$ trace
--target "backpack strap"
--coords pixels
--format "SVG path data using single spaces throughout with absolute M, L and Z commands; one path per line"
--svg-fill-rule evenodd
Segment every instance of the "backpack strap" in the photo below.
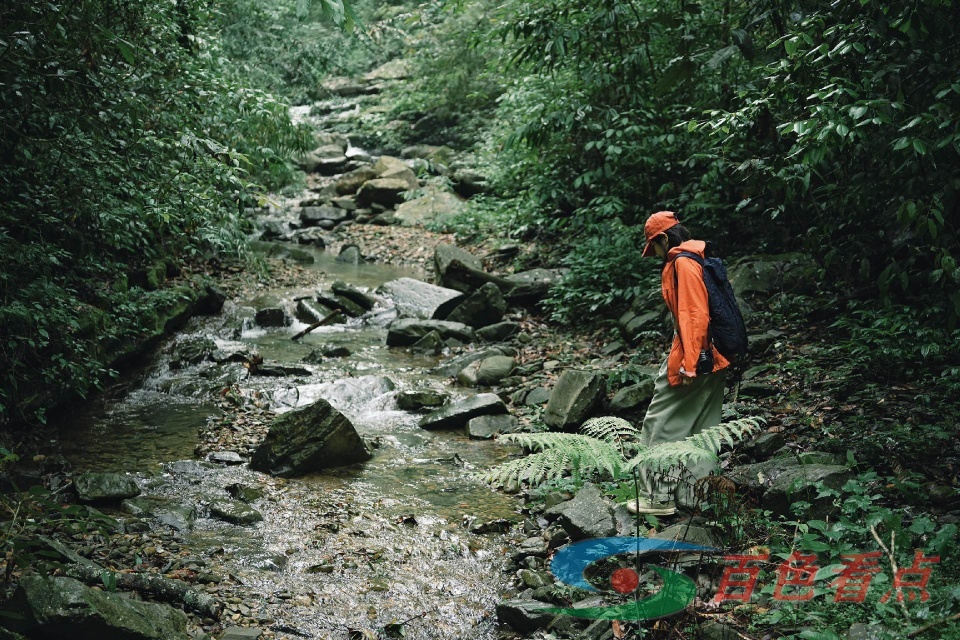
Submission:
M 684 251 L 679 253 L 678 253 L 674 260 L 675 263 L 678 258 L 683 257 L 692 259 L 698 263 L 703 269 L 704 261 L 698 254 L 692 252 Z M 678 275 L 676 265 L 674 264 L 674 282 L 677 298 L 679 301 L 679 292 Z M 708 345 L 712 345 L 713 338 L 712 328 L 708 322 L 707 333 L 707 337 Z M 678 333 L 679 333 L 679 322 L 675 319 Z

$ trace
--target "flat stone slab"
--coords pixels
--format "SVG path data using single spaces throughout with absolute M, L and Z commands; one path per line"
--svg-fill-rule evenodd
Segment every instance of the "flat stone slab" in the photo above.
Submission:
M 412 278 L 405 277 L 390 281 L 382 285 L 377 289 L 378 293 L 393 300 L 400 315 L 409 317 L 425 319 L 444 319 L 465 298 L 464 294 L 458 291 L 434 285 Z
M 470 420 L 479 416 L 505 414 L 509 411 L 497 394 L 487 393 L 476 395 L 448 405 L 425 416 L 420 420 L 419 427 L 429 430 L 455 428 L 464 428 Z
M 473 341 L 474 334 L 472 329 L 464 324 L 439 320 L 425 320 L 405 318 L 401 318 L 389 324 L 386 344 L 390 346 L 411 346 L 434 330 L 445 340 L 452 338 L 463 343 L 469 343 Z

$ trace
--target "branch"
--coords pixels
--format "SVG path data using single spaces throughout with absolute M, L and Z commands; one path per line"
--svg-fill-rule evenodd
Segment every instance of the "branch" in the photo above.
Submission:
M 336 310 L 319 321 L 311 325 L 291 338 L 291 340 L 296 341 L 298 340 L 315 329 L 331 322 L 336 319 L 342 314 L 342 310 Z

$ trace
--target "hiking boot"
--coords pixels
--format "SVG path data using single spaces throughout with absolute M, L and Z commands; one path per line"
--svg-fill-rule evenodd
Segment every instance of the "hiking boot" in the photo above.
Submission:
M 676 506 L 673 501 L 659 502 L 640 498 L 639 500 L 631 500 L 621 503 L 630 513 L 635 514 L 666 516 L 675 514 L 676 510 Z

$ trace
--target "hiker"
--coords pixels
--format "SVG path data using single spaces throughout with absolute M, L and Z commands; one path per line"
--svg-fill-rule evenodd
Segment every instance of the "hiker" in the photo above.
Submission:
M 680 440 L 720 423 L 726 373 L 729 363 L 708 338 L 709 312 L 707 291 L 703 278 L 703 267 L 697 260 L 678 256 L 683 251 L 705 258 L 706 242 L 691 239 L 690 233 L 682 226 L 674 212 L 662 211 L 649 216 L 644 228 L 646 243 L 642 256 L 662 258 L 661 292 L 673 319 L 674 333 L 672 347 L 656 378 L 654 393 L 642 425 L 640 442 L 647 446 Z M 692 483 L 710 473 L 714 467 L 708 463 L 701 463 L 664 474 L 643 473 L 646 495 L 625 504 L 632 512 L 656 515 L 672 515 L 676 509 L 674 498 L 682 479 L 681 497 L 686 498 L 691 494 Z

